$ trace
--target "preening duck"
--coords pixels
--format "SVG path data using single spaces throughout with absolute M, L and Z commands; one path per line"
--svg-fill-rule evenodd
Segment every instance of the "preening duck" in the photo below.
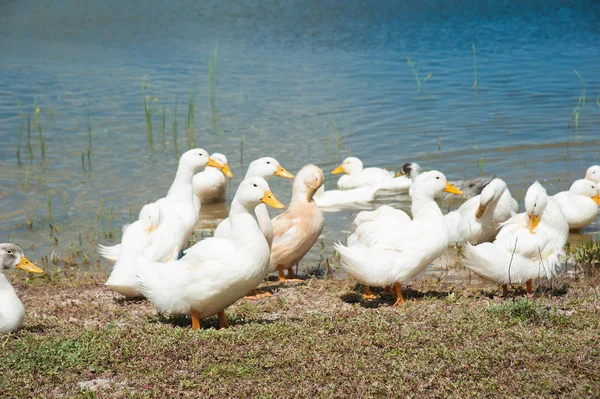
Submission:
M 341 176 L 337 183 L 338 187 L 343 190 L 351 189 L 365 186 L 382 184 L 394 178 L 394 173 L 384 169 L 375 167 L 363 168 L 363 164 L 361 160 L 355 157 L 346 157 L 339 166 L 332 171 L 332 174 L 346 173 L 342 176 Z
M 546 191 L 539 182 L 535 182 L 528 190 L 525 197 L 525 204 L 526 212 L 515 215 L 505 222 L 493 243 L 483 243 L 476 246 L 466 244 L 464 248 L 464 264 L 481 277 L 503 285 L 504 294 L 507 294 L 509 284 L 515 283 L 520 284 L 527 283 L 527 294 L 532 292 L 532 279 L 542 277 L 552 278 L 564 254 L 564 246 L 567 240 L 569 228 L 566 220 L 560 208 L 553 200 L 549 198 Z
M 193 245 L 181 259 L 164 264 L 151 261 L 140 255 L 135 259 L 140 290 L 161 312 L 188 315 L 192 316 L 192 328 L 200 329 L 200 319 L 219 314 L 220 326 L 227 327 L 224 310 L 259 284 L 268 273 L 270 251 L 265 237 L 253 216 L 255 207 L 262 203 L 278 208 L 284 207 L 273 195 L 267 183 L 263 178 L 255 177 L 241 183 L 231 204 L 230 217 L 231 229 L 230 236 L 226 238 L 208 238 Z
M 14 270 L 19 269 L 33 273 L 43 273 L 43 270 L 32 263 L 25 257 L 21 248 L 15 244 L 9 243 L 1 243 L 0 249 L 0 334 L 6 334 L 19 329 L 23 324 L 25 313 L 25 309 L 10 282 L 8 274 Z
M 504 181 L 498 178 L 496 178 L 483 188 L 482 193 L 468 200 L 464 203 L 456 210 L 449 213 L 445 216 L 450 232 L 450 245 L 461 245 L 467 242 L 474 244 L 485 242 L 493 241 L 497 234 L 501 224 L 506 221 L 518 211 L 518 203 L 512 197 Z
M 589 167 L 586 172 L 585 179 L 593 181 L 595 183 L 600 183 L 600 165 L 596 165 Z

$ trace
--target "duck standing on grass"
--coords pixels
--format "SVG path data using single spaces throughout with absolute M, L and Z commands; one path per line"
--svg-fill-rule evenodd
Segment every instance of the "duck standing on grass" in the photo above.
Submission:
M 446 250 L 449 240 L 448 228 L 441 211 L 433 197 L 444 191 L 460 195 L 462 192 L 449 183 L 441 172 L 431 171 L 422 174 L 416 178 L 413 185 L 412 210 L 413 220 L 396 227 L 389 226 L 378 231 L 370 231 L 353 245 L 347 247 L 338 243 L 333 246 L 340 254 L 343 268 L 365 286 L 365 298 L 369 299 L 374 298 L 368 286 L 394 286 L 397 296 L 394 306 L 404 302 L 400 286 L 410 281 Z
M 258 176 L 242 181 L 232 202 L 230 213 L 231 232 L 228 238 L 208 238 L 192 246 L 181 259 L 164 264 L 153 262 L 140 255 L 135 260 L 139 287 L 142 294 L 163 313 L 192 315 L 192 328 L 200 329 L 200 319 L 218 314 L 221 328 L 229 326 L 223 310 L 241 298 L 262 281 L 268 272 L 270 251 L 265 237 L 253 216 L 256 206 L 263 203 L 279 209 L 284 207 L 273 195 L 266 181 Z
M 598 212 L 598 207 L 600 204 L 599 185 L 588 179 L 580 179 L 573 183 L 568 191 L 560 192 L 551 197 L 559 206 L 566 219 L 570 229 L 581 229 L 589 225 L 596 219 Z
M 203 148 L 197 148 L 185 152 L 180 158 L 175 178 L 166 196 L 156 201 L 155 204 L 160 207 L 163 223 L 161 234 L 169 235 L 169 231 L 181 230 L 181 239 L 176 240 L 179 244 L 172 246 L 167 246 L 162 240 L 154 241 L 157 246 L 151 250 L 157 254 L 155 260 L 170 256 L 174 253 L 176 257 L 189 238 L 197 222 L 200 209 L 200 200 L 193 195 L 192 179 L 197 170 L 205 166 L 221 167 L 222 165 L 211 158 Z M 103 257 L 115 263 L 121 254 L 121 243 L 113 246 L 98 245 L 98 253 Z M 169 242 L 174 241 L 170 238 Z
M 563 248 L 567 241 L 569 228 L 566 220 L 560 208 L 553 200 L 549 198 L 546 191 L 539 182 L 535 182 L 528 190 L 525 197 L 525 204 L 526 212 L 515 215 L 505 222 L 493 243 L 485 243 L 475 246 L 468 244 L 464 246 L 464 264 L 481 277 L 503 285 L 503 293 L 505 297 L 508 292 L 508 283 L 526 284 L 528 294 L 532 294 L 532 279 L 545 276 L 549 279 L 554 275 L 564 253 Z
M 518 211 L 518 203 L 512 197 L 505 182 L 499 178 L 495 178 L 484 188 L 480 194 L 468 200 L 464 203 L 456 210 L 444 215 L 448 224 L 450 233 L 450 246 L 457 245 L 462 245 L 467 242 L 474 244 L 493 241 L 497 234 L 501 224 L 509 219 Z
M 222 165 L 221 168 L 207 165 L 203 171 L 194 175 L 193 180 L 194 193 L 199 199 L 201 204 L 210 204 L 225 201 L 227 185 L 227 178 L 233 177 L 233 175 L 229 168 L 227 159 L 225 155 L 220 153 L 212 153 L 211 158 Z
M 15 244 L 7 243 L 1 243 L 0 249 L 0 334 L 7 334 L 20 328 L 23 324 L 25 313 L 24 307 L 11 284 L 9 278 L 8 273 L 17 268 L 32 273 L 43 273 L 43 270 L 33 264 L 25 257 L 21 248 Z
M 320 168 L 309 163 L 301 169 L 297 174 L 293 184 L 291 203 L 286 211 L 272 219 L 272 223 L 274 234 L 270 264 L 270 271 L 278 271 L 279 281 L 285 281 L 284 269 L 288 269 L 288 278 L 295 279 L 296 277 L 293 268 L 306 254 L 312 247 L 317 240 L 323 230 L 324 220 L 323 214 L 314 201 L 313 196 L 324 182 L 324 174 Z

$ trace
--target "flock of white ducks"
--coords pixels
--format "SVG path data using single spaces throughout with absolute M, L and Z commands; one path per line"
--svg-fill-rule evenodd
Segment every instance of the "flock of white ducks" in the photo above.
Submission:
M 335 244 L 344 270 L 365 286 L 365 298 L 374 298 L 369 286 L 393 287 L 397 295 L 396 305 L 404 302 L 401 289 L 451 246 L 464 247 L 464 264 L 482 277 L 503 285 L 505 294 L 509 284 L 526 284 L 528 293 L 532 291 L 531 280 L 540 277 L 552 277 L 562 259 L 569 229 L 581 229 L 596 219 L 599 204 L 600 165 L 589 167 L 584 179 L 575 181 L 569 190 L 550 197 L 538 181 L 529 188 L 525 197 L 525 213 L 517 214 L 518 204 L 512 197 L 505 182 L 498 178 L 486 177 L 450 183 L 440 171 L 425 172 L 414 162 L 405 163 L 401 176 L 380 168 L 365 168 L 358 158 L 348 157 L 332 173 L 345 173 L 338 181 L 339 190 L 324 191 L 324 172 L 315 165 L 306 165 L 295 176 L 290 204 L 283 213 L 271 219 L 267 207 L 284 208 L 271 191 L 267 181 L 271 177 L 294 178 L 276 159 L 267 156 L 252 162 L 232 201 L 229 216 L 218 225 L 212 238 L 205 238 L 183 251 L 198 223 L 202 204 L 224 201 L 228 180 L 232 175 L 225 155 L 217 153 L 211 155 L 199 148 L 188 151 L 181 156 L 174 180 L 165 197 L 142 207 L 138 220 L 124 227 L 121 242 L 113 246 L 98 246 L 98 253 L 115 263 L 106 286 L 127 297 L 144 296 L 162 312 L 192 316 L 192 328 L 200 328 L 200 319 L 218 314 L 220 327 L 227 327 L 226 308 L 250 292 L 257 298 L 256 288 L 269 272 L 278 272 L 279 280 L 296 279 L 294 268 L 318 240 L 324 226 L 323 209 L 373 202 L 380 190 L 408 193 L 412 197 L 411 216 L 386 204 L 374 210 L 359 212 L 354 221 L 355 230 L 345 245 Z M 6 276 L 0 275 L 0 334 L 14 331 L 23 324 L 24 308 Z M 43 272 L 25 258 L 20 248 L 13 244 L 0 244 L 0 259 L 3 272 L 18 268 L 35 273 Z M 457 210 L 444 215 L 435 201 L 445 195 L 469 197 Z

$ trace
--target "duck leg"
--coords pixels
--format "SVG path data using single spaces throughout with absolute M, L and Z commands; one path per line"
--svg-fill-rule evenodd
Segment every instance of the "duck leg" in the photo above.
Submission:
M 283 265 L 279 264 L 281 265 L 278 265 L 278 277 L 279 281 L 283 281 L 282 282 L 286 280 L 284 272 Z
M 201 329 L 200 328 L 200 320 L 199 313 L 193 310 L 192 313 L 192 329 L 197 330 Z
M 251 292 L 243 298 L 250 300 L 256 300 L 262 297 L 267 297 L 271 296 L 271 293 L 267 292 L 262 293 L 258 293 L 256 288 L 252 290 L 251 291 Z
M 291 281 L 300 282 L 303 280 L 297 278 L 297 276 L 294 270 L 294 267 L 290 267 L 286 270 L 288 270 L 288 274 L 287 281 Z
M 526 283 L 526 290 L 528 295 L 532 294 L 532 282 L 531 280 L 527 280 Z
M 390 286 L 386 286 L 385 288 L 384 286 L 384 290 L 383 292 L 388 294 L 392 294 L 393 292 L 392 287 Z
M 502 286 L 503 292 L 503 297 L 507 297 L 508 295 L 508 286 L 507 284 L 503 284 Z
M 219 329 L 222 329 L 229 328 L 229 324 L 225 314 L 224 311 L 222 311 L 218 313 L 219 321 Z
M 400 283 L 395 283 L 394 286 L 396 292 L 397 298 L 397 299 L 393 306 L 397 306 L 404 303 L 404 301 L 401 290 L 401 286 Z
M 364 299 L 376 299 L 376 297 L 368 285 L 365 285 L 365 292 L 363 296 Z

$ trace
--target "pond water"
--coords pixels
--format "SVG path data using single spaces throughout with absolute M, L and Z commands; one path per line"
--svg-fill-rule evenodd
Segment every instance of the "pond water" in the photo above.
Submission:
M 426 169 L 440 169 L 452 180 L 487 174 L 505 178 L 514 196 L 521 201 L 529 184 L 538 178 L 551 193 L 566 189 L 593 164 L 600 163 L 600 24 L 600 4 L 595 2 L 425 1 L 266 1 L 113 1 L 25 0 L 0 2 L 0 207 L 0 236 L 24 246 L 33 260 L 52 253 L 65 259 L 72 248 L 83 247 L 94 260 L 96 243 L 110 243 L 120 236 L 120 226 L 133 220 L 143 204 L 163 196 L 172 181 L 178 156 L 192 145 L 226 154 L 234 174 L 227 196 L 230 201 L 248 163 L 261 156 L 274 156 L 293 174 L 306 163 L 316 163 L 326 172 L 328 189 L 336 185 L 331 172 L 346 155 L 358 156 L 368 165 L 399 170 L 404 162 L 417 161 Z M 327 213 L 324 232 L 325 256 L 332 255 L 331 243 L 348 236 L 355 211 Z M 291 181 L 271 179 L 272 190 L 284 202 L 290 201 Z M 205 208 L 206 219 L 217 219 L 227 213 L 225 206 Z M 379 201 L 408 207 L 407 198 L 387 197 Z M 600 226 L 597 221 L 583 232 L 597 238 Z M 318 261 L 322 247 L 315 246 L 308 261 Z M 148 131 L 147 116 L 152 123 L 152 135 Z

